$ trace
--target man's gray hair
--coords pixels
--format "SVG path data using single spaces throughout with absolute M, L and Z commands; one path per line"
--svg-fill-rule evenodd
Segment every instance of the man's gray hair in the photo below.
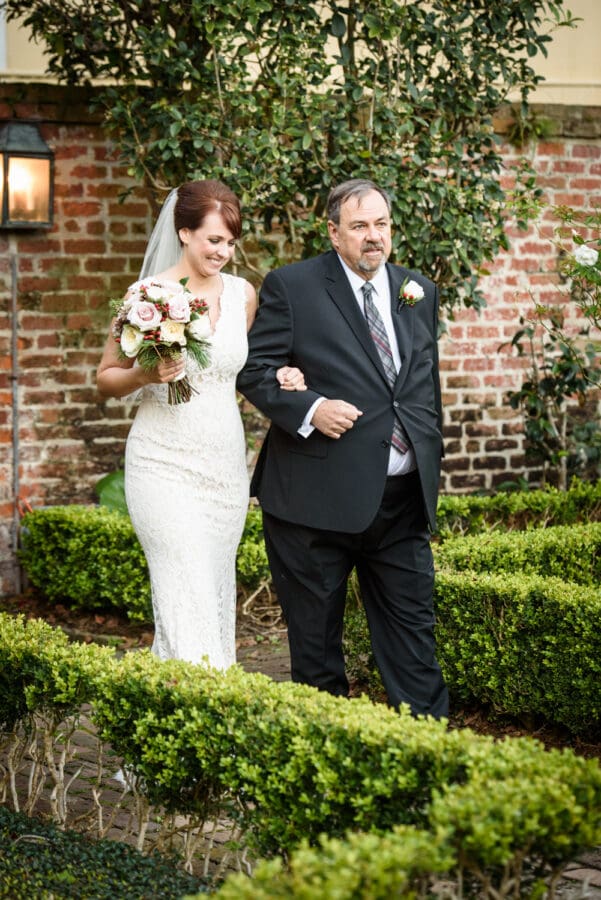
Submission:
M 356 197 L 359 201 L 367 194 L 372 191 L 375 191 L 381 195 L 385 201 L 390 214 L 391 211 L 391 199 L 388 193 L 375 183 L 367 179 L 350 179 L 340 184 L 332 189 L 328 197 L 326 209 L 327 218 L 337 225 L 340 223 L 340 211 L 342 204 L 351 198 Z

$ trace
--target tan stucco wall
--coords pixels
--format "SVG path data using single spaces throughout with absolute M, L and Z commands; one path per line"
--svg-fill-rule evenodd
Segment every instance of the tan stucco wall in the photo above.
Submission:
M 582 19 L 575 29 L 559 28 L 553 34 L 553 40 L 548 46 L 548 58 L 540 57 L 536 60 L 536 71 L 545 78 L 545 82 L 531 97 L 532 102 L 544 104 L 553 103 L 578 106 L 601 106 L 601 55 L 599 48 L 601 37 L 601 0 L 566 0 L 566 7 L 570 9 L 574 16 Z

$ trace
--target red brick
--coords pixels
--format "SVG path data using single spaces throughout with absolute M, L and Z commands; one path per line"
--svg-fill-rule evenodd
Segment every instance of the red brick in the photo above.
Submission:
M 100 203 L 81 201 L 83 202 L 65 202 L 63 205 L 63 214 L 67 216 L 74 216 L 83 219 L 89 218 L 100 215 L 102 208 Z
M 584 163 L 566 159 L 558 159 L 553 164 L 552 170 L 556 172 L 571 174 L 580 174 L 585 171 L 585 167 Z
M 597 192 L 601 191 L 601 177 L 595 178 L 591 177 L 585 178 L 572 179 L 570 186 L 572 190 L 581 190 L 593 192 Z
M 90 165 L 77 165 L 71 170 L 69 177 L 75 179 L 84 179 L 88 180 L 101 179 L 106 179 L 108 170 L 106 166 Z
M 565 155 L 565 144 L 562 142 L 539 141 L 536 147 L 537 156 L 540 157 L 548 156 L 555 157 L 561 157 Z
M 76 240 L 69 240 L 64 242 L 64 252 L 68 254 L 72 254 L 76 256 L 86 256 L 90 255 L 101 254 L 107 250 L 104 241 L 90 239 L 80 238 Z
M 572 150 L 572 156 L 575 158 L 580 158 L 597 159 L 601 157 L 601 146 L 588 144 L 576 144 Z

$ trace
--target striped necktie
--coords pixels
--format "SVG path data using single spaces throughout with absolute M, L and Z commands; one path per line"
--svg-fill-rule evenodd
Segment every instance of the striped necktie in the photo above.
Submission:
M 361 288 L 364 298 L 364 311 L 370 333 L 380 357 L 391 388 L 395 385 L 397 374 L 391 349 L 384 323 L 373 301 L 373 285 L 367 281 Z M 395 414 L 393 432 L 391 440 L 394 447 L 401 453 L 406 453 L 410 445 L 408 438 L 397 416 Z

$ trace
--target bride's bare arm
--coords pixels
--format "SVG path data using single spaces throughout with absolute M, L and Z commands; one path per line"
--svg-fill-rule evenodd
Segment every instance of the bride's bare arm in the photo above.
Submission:
M 166 383 L 170 381 L 184 369 L 186 361 L 182 358 L 162 361 L 153 371 L 146 371 L 138 366 L 134 366 L 134 359 L 120 359 L 116 342 L 111 333 L 106 342 L 102 358 L 98 367 L 96 379 L 98 391 L 103 398 L 113 397 L 122 398 L 150 383 Z

